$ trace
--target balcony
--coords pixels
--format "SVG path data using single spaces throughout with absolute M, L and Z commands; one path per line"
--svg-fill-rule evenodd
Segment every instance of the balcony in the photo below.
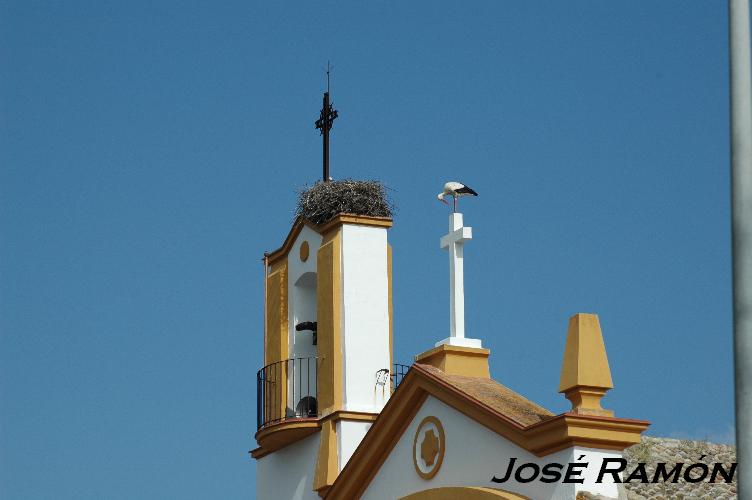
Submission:
M 317 390 L 317 357 L 305 357 L 284 360 L 267 365 L 257 372 L 257 429 L 289 419 L 309 419 L 318 417 Z
M 317 375 L 318 357 L 303 357 L 284 360 L 267 365 L 257 372 L 257 430 L 285 421 L 315 419 L 319 417 L 319 413 L 317 393 Z M 409 369 L 408 365 L 394 364 L 389 376 L 391 393 L 395 391 Z M 377 384 L 379 378 L 377 373 Z

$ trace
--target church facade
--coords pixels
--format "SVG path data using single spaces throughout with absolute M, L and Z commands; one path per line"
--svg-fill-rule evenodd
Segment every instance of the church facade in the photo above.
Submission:
M 625 448 L 637 443 L 649 422 L 615 417 L 611 411 L 601 408 L 600 400 L 613 386 L 599 322 L 595 314 L 576 314 L 570 318 L 559 389 L 572 404 L 571 410 L 558 416 L 489 378 L 489 352 L 477 339 L 465 339 L 462 312 L 462 243 L 472 238 L 470 228 L 463 228 L 461 214 L 450 215 L 450 232 L 441 242 L 449 250 L 452 291 L 450 336 L 417 355 L 409 369 L 393 364 L 391 248 L 386 238 L 392 219 L 341 213 L 322 225 L 298 218 L 281 247 L 265 257 L 265 309 L 264 366 L 257 375 L 257 447 L 250 452 L 257 464 L 257 499 L 273 499 L 573 499 L 583 491 L 612 498 L 621 496 L 615 473 L 599 474 L 604 463 L 615 463 Z

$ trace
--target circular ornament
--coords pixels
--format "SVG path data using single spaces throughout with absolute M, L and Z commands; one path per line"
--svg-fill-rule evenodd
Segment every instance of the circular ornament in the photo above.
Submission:
M 300 247 L 300 251 L 299 255 L 300 259 L 302 262 L 306 262 L 309 256 L 310 248 L 309 250 L 309 245 L 307 241 L 303 241 Z
M 442 464 L 445 452 L 445 436 L 443 427 L 440 421 L 435 416 L 428 416 L 422 420 L 416 431 L 413 444 L 413 461 L 416 472 L 422 478 L 428 480 L 435 476 Z

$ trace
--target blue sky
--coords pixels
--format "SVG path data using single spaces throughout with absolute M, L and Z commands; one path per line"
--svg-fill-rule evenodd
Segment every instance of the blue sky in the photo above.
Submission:
M 731 440 L 733 405 L 731 337 L 727 44 L 726 2 L 718 1 L 527 1 L 443 2 L 0 2 L 0 276 L 0 493 L 7 499 L 253 498 L 256 466 L 246 453 L 255 445 L 255 373 L 262 365 L 262 252 L 279 247 L 291 224 L 296 190 L 319 178 L 321 140 L 313 125 L 320 107 L 327 59 L 334 65 L 332 95 L 340 115 L 332 134 L 332 176 L 383 180 L 398 210 L 389 236 L 394 249 L 395 361 L 406 362 L 448 334 L 447 258 L 437 244 L 446 227 L 447 210 L 434 199 L 446 180 L 462 180 L 481 194 L 461 205 L 475 236 L 465 249 L 467 333 L 491 349 L 492 377 L 557 413 L 569 405 L 556 391 L 568 317 L 577 312 L 599 313 L 616 387 L 602 402 L 619 416 L 651 420 L 651 435 Z

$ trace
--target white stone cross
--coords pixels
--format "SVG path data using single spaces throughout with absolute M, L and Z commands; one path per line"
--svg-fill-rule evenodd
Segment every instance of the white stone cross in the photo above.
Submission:
M 481 340 L 465 338 L 464 323 L 464 284 L 463 261 L 463 248 L 465 241 L 472 239 L 472 228 L 463 226 L 463 215 L 459 213 L 451 213 L 449 217 L 449 232 L 440 238 L 440 245 L 441 249 L 448 249 L 449 255 L 450 281 L 450 337 L 440 341 L 434 345 L 438 346 L 444 344 L 467 347 L 481 347 Z

